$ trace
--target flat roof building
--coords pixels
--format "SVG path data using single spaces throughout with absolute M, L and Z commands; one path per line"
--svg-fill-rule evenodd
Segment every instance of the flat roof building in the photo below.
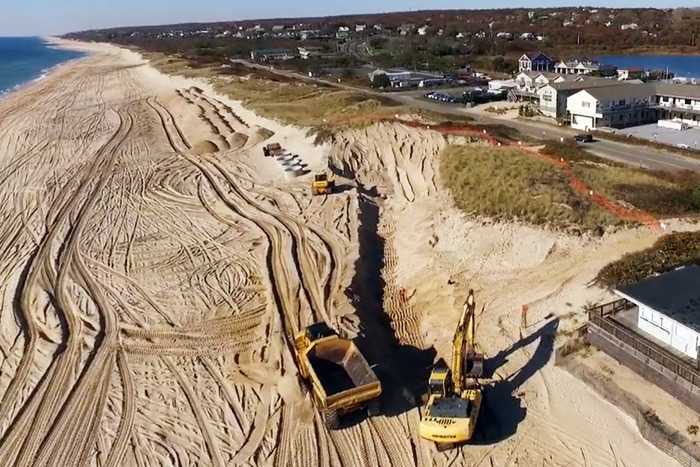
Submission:
M 635 284 L 618 288 L 615 293 L 638 306 L 639 310 L 637 321 L 638 328 L 683 354 L 694 359 L 698 359 L 698 350 L 700 346 L 700 266 L 687 266 L 658 276 L 645 279 Z

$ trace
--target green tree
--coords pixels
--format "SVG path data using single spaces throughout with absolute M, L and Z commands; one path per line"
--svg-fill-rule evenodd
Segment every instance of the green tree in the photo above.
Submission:
M 374 88 L 385 88 L 389 87 L 391 83 L 390 80 L 389 76 L 386 74 L 382 73 L 374 76 L 371 85 Z

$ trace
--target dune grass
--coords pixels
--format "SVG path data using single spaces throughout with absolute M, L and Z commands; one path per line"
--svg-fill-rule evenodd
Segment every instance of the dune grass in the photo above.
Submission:
M 700 183 L 700 175 L 693 173 L 670 173 L 647 171 L 640 169 L 621 166 L 612 167 L 608 166 L 579 164 L 574 166 L 574 172 L 586 185 L 610 198 L 622 203 L 631 205 L 638 209 L 660 217 L 697 215 L 700 210 L 693 197 L 693 192 Z
M 505 150 L 480 146 L 461 146 L 451 145 L 444 150 L 441 157 L 440 173 L 443 181 L 449 189 L 458 207 L 472 214 L 492 217 L 503 220 L 518 220 L 529 223 L 557 227 L 578 226 L 588 230 L 614 225 L 624 225 L 624 221 L 602 209 L 586 198 L 577 194 L 571 186 L 567 175 L 554 164 L 529 156 L 517 150 Z
M 631 222 L 619 218 L 593 203 L 588 197 L 580 195 L 571 186 L 568 175 L 555 164 L 531 156 L 515 150 L 504 150 L 479 146 L 453 146 L 446 147 L 441 157 L 441 177 L 451 192 L 458 207 L 473 214 L 490 216 L 501 219 L 515 219 L 534 224 L 547 224 L 557 227 L 577 226 L 599 232 L 610 226 L 626 225 Z M 603 160 L 581 149 L 556 143 L 545 146 L 541 152 L 567 161 L 575 174 L 587 188 L 632 209 L 640 210 L 657 217 L 695 216 L 700 212 L 700 206 L 694 198 L 694 192 L 700 184 L 700 175 L 690 172 L 673 173 L 649 171 Z
M 368 123 L 397 114 L 421 113 L 410 107 L 397 105 L 392 101 L 358 91 L 340 89 L 320 84 L 304 82 L 278 75 L 266 70 L 252 70 L 240 65 L 233 65 L 229 67 L 214 67 L 197 65 L 183 58 L 151 53 L 145 55 L 153 67 L 166 74 L 209 79 L 216 91 L 240 102 L 263 117 L 277 120 L 285 124 L 307 127 L 320 133 L 332 126 L 339 127 Z

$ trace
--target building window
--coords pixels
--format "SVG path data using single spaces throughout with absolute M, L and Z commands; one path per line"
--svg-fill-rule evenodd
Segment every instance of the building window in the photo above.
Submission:
M 552 98 L 550 94 L 544 94 L 543 96 L 543 100 L 547 102 L 551 102 Z
M 691 99 L 685 99 L 685 104 L 687 105 L 691 105 Z
M 583 108 L 590 108 L 590 102 L 586 101 L 582 101 L 581 105 L 582 105 Z

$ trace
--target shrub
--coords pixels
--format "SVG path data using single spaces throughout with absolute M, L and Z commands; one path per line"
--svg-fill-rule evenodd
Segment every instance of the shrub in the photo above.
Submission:
M 700 185 L 698 185 L 694 190 L 692 196 L 692 201 L 694 205 L 696 208 L 700 209 Z
M 611 288 L 634 283 L 651 276 L 670 271 L 678 267 L 694 264 L 700 264 L 700 232 L 683 232 L 669 234 L 658 239 L 652 247 L 638 252 L 628 254 L 618 260 L 607 265 L 598 273 L 597 280 L 599 284 Z

